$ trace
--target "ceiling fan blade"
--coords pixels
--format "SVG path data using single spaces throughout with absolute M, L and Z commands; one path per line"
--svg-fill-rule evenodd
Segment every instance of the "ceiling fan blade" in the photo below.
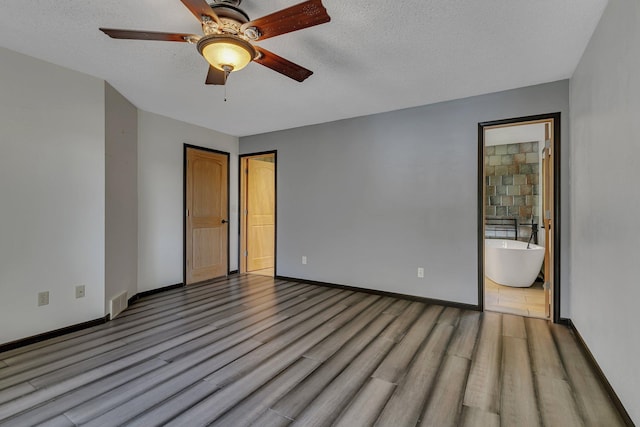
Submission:
M 225 85 L 226 79 L 225 72 L 214 67 L 210 66 L 205 83 L 209 85 Z
M 120 29 L 98 28 L 103 32 L 109 36 L 116 39 L 125 39 L 148 40 L 164 41 L 185 42 L 189 39 L 193 39 L 197 40 L 201 37 L 196 34 L 156 32 L 147 31 L 127 30 Z
M 263 48 L 257 46 L 253 46 L 260 54 L 258 58 L 254 59 L 254 61 L 275 71 L 293 79 L 299 82 L 301 82 L 313 74 L 313 72 L 288 60 L 281 57 Z
M 310 0 L 290 7 L 260 18 L 251 21 L 242 25 L 241 30 L 243 32 L 246 28 L 253 27 L 257 28 L 261 34 L 258 40 L 262 40 L 290 32 L 329 22 L 331 18 L 322 4 L 321 0 Z
M 221 21 L 215 12 L 205 0 L 181 0 L 184 5 L 197 17 L 199 21 L 203 22 L 203 16 L 206 16 L 210 18 L 214 21 L 221 25 Z

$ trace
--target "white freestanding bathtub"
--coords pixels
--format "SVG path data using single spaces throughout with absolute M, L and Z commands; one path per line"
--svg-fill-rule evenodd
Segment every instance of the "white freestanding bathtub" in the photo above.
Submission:
M 538 245 L 530 244 L 527 250 L 527 243 L 514 240 L 490 239 L 485 239 L 485 273 L 486 277 L 499 284 L 514 287 L 528 287 L 533 284 L 541 268 L 544 258 L 544 247 Z

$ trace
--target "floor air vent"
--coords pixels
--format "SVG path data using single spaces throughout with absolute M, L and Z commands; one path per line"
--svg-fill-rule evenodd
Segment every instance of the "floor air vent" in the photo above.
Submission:
M 127 308 L 128 301 L 127 297 L 127 293 L 126 291 L 113 298 L 110 302 L 110 319 L 113 319 L 125 309 Z

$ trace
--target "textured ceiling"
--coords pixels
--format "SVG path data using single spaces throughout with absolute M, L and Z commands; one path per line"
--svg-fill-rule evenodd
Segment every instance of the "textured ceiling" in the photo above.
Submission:
M 322 0 L 332 19 L 329 23 L 266 40 L 258 44 L 313 71 L 314 75 L 301 84 L 255 63 L 232 75 L 227 85 L 227 103 L 223 87 L 203 85 L 208 66 L 192 44 L 111 39 L 99 31 L 98 27 L 201 33 L 199 23 L 179 0 L 2 0 L 0 7 L 0 46 L 98 77 L 107 81 L 139 108 L 237 136 L 243 136 L 404 108 L 558 80 L 570 77 L 606 5 L 607 0 L 409 0 L 405 1 L 355 0 Z M 244 0 L 241 6 L 252 19 L 295 4 L 301 0 Z

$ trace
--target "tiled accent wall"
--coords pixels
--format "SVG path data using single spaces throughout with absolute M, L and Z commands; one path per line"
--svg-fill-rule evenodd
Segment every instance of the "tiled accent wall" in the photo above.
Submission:
M 538 142 L 523 142 L 485 147 L 485 169 L 486 189 L 485 212 L 486 217 L 509 218 L 517 218 L 520 225 L 530 223 L 532 214 L 536 214 L 537 208 L 540 202 L 539 191 L 539 166 Z M 525 240 L 529 238 L 530 228 L 526 227 L 519 227 L 519 237 Z M 534 222 L 539 224 L 539 218 L 535 215 Z M 490 236 L 486 237 L 501 237 L 499 236 Z

